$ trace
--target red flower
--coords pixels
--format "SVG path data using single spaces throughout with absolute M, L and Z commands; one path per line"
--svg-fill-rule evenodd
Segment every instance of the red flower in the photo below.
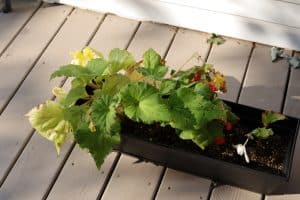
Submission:
M 210 82 L 208 85 L 209 88 L 211 92 L 215 92 L 217 89 L 214 83 Z
M 190 80 L 190 82 L 196 82 L 200 80 L 201 80 L 201 73 L 197 72 L 199 73 L 194 74 L 194 75 Z
M 214 143 L 214 144 L 218 145 L 222 145 L 225 144 L 226 141 L 225 140 L 224 136 L 217 136 L 216 138 L 215 136 Z
M 225 129 L 228 131 L 232 130 L 232 124 L 229 122 L 228 121 L 225 125 Z

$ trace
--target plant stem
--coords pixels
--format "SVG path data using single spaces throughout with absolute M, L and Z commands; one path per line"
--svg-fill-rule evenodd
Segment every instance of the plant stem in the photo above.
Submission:
M 179 71 L 181 71 L 182 68 L 189 62 L 194 58 L 196 58 L 198 61 L 198 63 L 200 59 L 204 64 L 205 62 L 197 52 L 195 53 L 187 60 L 186 61 L 186 62 L 177 69 L 171 76 L 172 79 Z

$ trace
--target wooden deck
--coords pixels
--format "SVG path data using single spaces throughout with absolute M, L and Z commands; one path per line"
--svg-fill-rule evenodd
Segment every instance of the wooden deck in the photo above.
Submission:
M 149 163 L 134 164 L 135 158 L 117 153 L 113 153 L 108 156 L 100 171 L 97 170 L 90 156 L 73 144 L 69 143 L 64 146 L 61 155 L 57 158 L 54 146 L 33 131 L 24 115 L 34 106 L 52 97 L 51 88 L 56 85 L 64 85 L 68 88 L 68 81 L 56 79 L 49 83 L 49 74 L 59 66 L 70 61 L 69 52 L 89 45 L 101 51 L 106 55 L 114 47 L 125 48 L 132 52 L 136 58 L 140 57 L 145 49 L 152 47 L 165 57 L 170 66 L 181 66 L 193 53 L 198 52 L 204 59 L 213 64 L 226 75 L 229 91 L 221 97 L 227 100 L 260 108 L 279 111 L 291 116 L 300 117 L 300 70 L 289 69 L 286 62 L 271 63 L 270 59 L 269 46 L 228 38 L 224 45 L 212 46 L 206 43 L 209 34 L 154 23 L 134 21 L 115 16 L 91 12 L 60 5 L 39 4 L 28 1 L 19 0 L 14 3 L 14 12 L 10 14 L 0 14 L 0 175 L 0 200 L 21 199 L 31 200 L 40 199 L 56 200 L 73 199 L 135 200 L 150 199 L 177 199 L 188 200 L 192 199 L 229 200 L 295 200 L 300 199 L 300 195 L 267 196 L 226 185 L 219 186 L 213 189 L 211 180 L 201 178 Z M 300 181 L 300 138 L 298 144 L 292 174 L 292 183 L 281 188 L 292 191 L 299 187 Z

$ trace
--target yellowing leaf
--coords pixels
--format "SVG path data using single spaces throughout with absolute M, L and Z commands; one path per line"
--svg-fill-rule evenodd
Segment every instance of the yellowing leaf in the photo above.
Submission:
M 219 72 L 215 72 L 213 79 L 214 80 L 212 80 L 218 91 L 219 90 L 223 92 L 226 92 L 226 83 L 224 75 Z
M 268 125 L 277 121 L 286 119 L 287 118 L 283 115 L 279 113 L 276 113 L 272 111 L 266 111 L 262 113 L 262 122 L 265 127 L 269 126 Z
M 271 128 L 268 129 L 264 127 L 262 128 L 257 128 L 252 131 L 246 135 L 250 138 L 253 139 L 253 135 L 254 136 L 261 139 L 266 139 L 270 136 L 274 134 Z
M 59 154 L 61 145 L 64 143 L 67 137 L 67 133 L 71 131 L 71 126 L 69 122 L 64 119 L 64 114 L 63 110 L 58 103 L 57 103 L 53 101 L 46 101 L 46 103 L 41 105 L 37 108 L 34 108 L 28 113 L 25 115 L 28 117 L 31 124 L 42 136 L 53 142 L 54 142 L 58 154 Z

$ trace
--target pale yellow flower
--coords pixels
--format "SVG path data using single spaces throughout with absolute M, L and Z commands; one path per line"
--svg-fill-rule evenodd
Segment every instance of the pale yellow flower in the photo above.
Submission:
M 76 51 L 71 53 L 71 54 L 73 58 L 71 62 L 71 64 L 80 65 L 84 67 L 85 67 L 90 60 L 102 57 L 102 55 L 98 52 L 89 47 L 85 47 L 82 51 Z

